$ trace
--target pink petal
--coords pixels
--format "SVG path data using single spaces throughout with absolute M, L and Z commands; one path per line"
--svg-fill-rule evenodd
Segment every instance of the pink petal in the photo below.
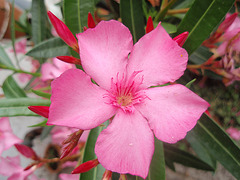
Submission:
M 78 69 L 70 69 L 64 73 L 58 78 L 52 82 L 52 89 L 51 104 L 49 114 L 48 125 L 56 125 L 79 128 L 79 129 L 86 130 L 96 127 L 114 115 L 116 111 L 116 108 L 110 105 L 106 104 L 103 97 L 106 91 L 92 83 L 90 77 L 82 71 Z
M 100 134 L 97 140 L 95 147 L 95 152 L 101 165 L 108 170 L 122 174 L 129 173 L 133 175 L 137 175 L 146 178 L 148 173 L 149 167 L 154 150 L 154 137 L 152 132 L 147 122 L 143 117 L 138 111 L 131 113 L 125 113 L 120 109 L 107 129 L 103 130 Z
M 77 35 L 80 51 L 80 56 L 83 67 L 87 74 L 89 74 L 102 88 L 109 89 L 111 82 L 111 77 L 115 78 L 118 73 L 122 74 L 125 70 L 128 58 L 128 54 L 129 54 L 132 48 L 132 39 L 130 31 L 124 25 L 117 21 L 112 20 L 110 21 L 101 21 L 95 28 L 86 30 L 86 31 Z
M 4 143 L 4 150 L 6 150 L 13 146 L 13 145 L 17 143 L 21 143 L 23 141 L 20 139 L 15 135 L 11 132 L 5 132 L 3 136 L 4 137 L 3 141 L 2 139 L 0 144 L 3 143 Z
M 54 79 L 60 75 L 62 73 L 52 64 L 48 63 L 44 63 L 42 66 L 41 71 L 42 76 L 41 77 L 42 80 L 45 81 Z
M 79 175 L 77 174 L 65 174 L 61 173 L 59 176 L 60 179 L 63 180 L 79 180 Z
M 187 64 L 188 59 L 188 55 L 186 51 L 177 44 L 168 34 L 159 23 L 158 27 L 153 30 L 144 36 L 134 45 L 129 61 L 127 68 L 128 74 L 131 75 L 135 71 L 142 71 L 143 79 L 143 86 L 148 87 L 161 84 L 164 84 L 168 82 L 173 82 L 183 75 L 185 69 Z
M 146 90 L 146 94 L 150 99 L 146 99 L 144 103 L 134 106 L 139 110 L 142 115 L 148 119 L 151 128 L 154 132 L 156 137 L 161 140 L 168 143 L 174 143 L 184 138 L 187 132 L 191 130 L 195 125 L 197 121 L 210 105 L 207 102 L 191 91 L 182 85 L 170 85 L 168 86 L 152 88 Z
M 1 119 L 0 117 L 0 122 L 1 126 L 0 127 L 0 131 L 12 131 L 9 121 L 9 118 L 7 117 L 2 117 Z

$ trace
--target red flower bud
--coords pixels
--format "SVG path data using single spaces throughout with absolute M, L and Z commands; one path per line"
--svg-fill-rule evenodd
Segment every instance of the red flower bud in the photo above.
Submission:
M 27 108 L 37 114 L 46 118 L 48 118 L 49 112 L 49 107 L 47 106 L 30 106 Z
M 57 56 L 56 58 L 67 63 L 76 64 L 81 65 L 81 60 L 72 56 Z
M 78 144 L 78 142 L 81 136 L 84 131 L 82 130 L 78 130 L 80 131 L 77 131 L 69 135 L 67 139 L 66 139 L 61 143 L 63 144 L 62 151 L 60 159 L 64 158 L 65 157 L 72 152 L 72 151 Z
M 184 32 L 182 33 L 172 39 L 177 42 L 180 47 L 182 47 L 186 40 L 189 34 L 188 32 Z
M 72 171 L 72 174 L 77 174 L 86 172 L 97 166 L 99 163 L 98 159 L 94 159 L 96 160 L 91 160 L 84 163 L 83 163 L 76 168 Z
M 40 159 L 39 158 L 36 154 L 33 149 L 27 146 L 20 144 L 16 144 L 14 145 L 19 152 L 24 156 L 31 159 L 36 160 Z
M 88 28 L 95 28 L 96 25 L 94 20 L 90 12 L 88 14 Z
M 106 170 L 103 175 L 102 180 L 110 180 L 112 177 L 112 171 Z
M 154 29 L 153 21 L 151 17 L 152 16 L 149 16 L 146 27 L 146 34 L 150 32 Z
M 78 53 L 79 53 L 79 49 L 78 44 L 76 39 L 72 33 L 66 25 L 52 13 L 49 10 L 48 13 L 47 12 L 49 18 L 57 33 L 63 41 L 71 47 L 75 51 Z

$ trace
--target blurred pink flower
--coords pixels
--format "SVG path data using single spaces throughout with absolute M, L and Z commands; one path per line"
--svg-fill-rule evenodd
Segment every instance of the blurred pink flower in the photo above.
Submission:
M 238 128 L 231 127 L 227 129 L 226 132 L 234 139 L 238 141 L 239 139 L 240 141 L 240 130 L 236 129 Z
M 86 30 L 86 31 L 77 35 L 79 45 L 81 62 L 85 72 L 78 69 L 72 69 L 65 72 L 58 78 L 52 82 L 52 89 L 51 104 L 49 112 L 49 116 L 48 125 L 58 125 L 87 130 L 97 127 L 107 120 L 114 116 L 109 126 L 100 133 L 95 146 L 95 152 L 101 165 L 108 170 L 123 174 L 128 173 L 146 178 L 154 150 L 154 133 L 157 138 L 168 143 L 174 143 L 184 138 L 187 132 L 193 128 L 202 114 L 209 107 L 208 103 L 184 86 L 178 84 L 160 87 L 148 88 L 152 86 L 162 85 L 169 82 L 173 82 L 183 75 L 185 69 L 187 64 L 188 56 L 187 52 L 182 48 L 170 37 L 160 24 L 153 30 L 144 36 L 133 46 L 132 37 L 130 32 L 124 25 L 117 21 L 112 20 L 110 21 L 101 21 L 95 28 Z M 91 78 L 96 82 L 99 86 L 92 83 Z
M 41 78 L 43 81 L 52 80 L 58 77 L 64 72 L 69 69 L 74 68 L 76 67 L 72 64 L 66 63 L 61 61 L 56 58 L 53 58 L 52 63 L 48 63 L 48 62 L 43 64 L 41 70 L 42 77 Z
M 25 43 L 27 43 L 27 39 L 23 38 L 25 39 L 22 39 L 19 41 L 15 43 L 15 50 L 18 55 L 20 53 L 25 54 L 26 52 L 26 48 L 27 44 Z M 10 51 L 10 52 L 14 52 L 12 48 Z
M 14 157 L 5 157 L 7 158 L 0 157 L 0 174 L 8 177 L 8 180 L 38 180 L 38 178 L 33 174 L 34 170 L 35 172 L 36 166 L 34 166 L 31 168 L 25 171 L 23 170 L 25 169 L 20 166 L 20 157 L 18 156 Z
M 61 173 L 59 176 L 60 179 L 63 180 L 79 180 L 79 175 L 77 174 L 67 174 Z
M 13 145 L 17 143 L 21 143 L 23 141 L 13 134 L 9 121 L 9 118 L 7 117 L 3 117 L 1 118 L 0 119 L 0 125 L 1 123 L 0 130 L 0 155 L 1 155 L 3 151 L 8 149 L 13 146 Z

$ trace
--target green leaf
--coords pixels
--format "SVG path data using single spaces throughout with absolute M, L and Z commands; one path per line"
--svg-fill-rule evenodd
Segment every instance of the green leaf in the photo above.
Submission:
M 49 134 L 53 128 L 55 126 L 45 126 L 44 128 L 43 126 L 43 130 L 41 134 L 41 140 L 45 139 Z
M 86 26 L 87 28 L 88 13 L 90 12 L 93 16 L 95 4 L 95 0 L 64 0 L 64 13 L 65 23 L 70 30 L 74 35 L 83 31 L 83 27 Z
M 32 92 L 37 95 L 41 97 L 43 97 L 49 99 L 50 99 L 51 95 L 52 94 L 41 92 L 43 91 L 33 90 L 32 88 Z
M 39 116 L 29 110 L 28 111 L 28 106 L 49 106 L 50 104 L 50 100 L 39 99 L 33 98 L 14 98 L 8 99 L 2 98 L 4 99 L 0 99 L 0 117 L 4 117 L 21 116 Z
M 147 179 L 152 180 L 165 180 L 165 167 L 164 152 L 163 143 L 157 139 L 155 137 L 155 149 L 152 160 L 150 166 L 149 173 Z
M 204 147 L 200 142 L 196 140 L 194 136 L 188 135 L 186 137 L 187 140 L 190 144 L 193 149 L 197 154 L 199 158 L 208 164 L 215 169 L 216 169 L 216 163 L 217 163 L 215 159 L 212 157 L 207 148 Z
M 200 159 L 187 152 L 186 152 L 168 144 L 164 144 L 164 149 L 165 159 L 170 162 L 176 162 L 182 164 L 186 166 L 195 168 L 204 170 L 213 171 L 214 169 L 206 163 L 204 162 Z
M 37 58 L 50 58 L 58 56 L 67 55 L 69 55 L 69 51 L 68 47 L 65 43 L 65 42 L 60 39 L 59 37 L 55 37 L 42 42 L 35 46 L 29 51 L 28 51 L 26 55 Z
M 48 120 L 47 119 L 37 124 L 29 126 L 27 127 L 43 127 L 48 126 L 46 124 Z
M 217 160 L 234 176 L 238 179 L 240 179 L 240 150 L 239 148 L 232 139 L 228 136 L 224 130 L 220 127 L 209 117 L 205 114 L 204 114 L 198 122 L 194 129 L 193 130 L 189 132 L 188 136 L 194 136 L 195 139 L 199 142 L 208 150 L 212 157 L 213 157 Z
M 169 34 L 175 33 L 177 31 L 177 27 L 174 25 L 169 23 L 163 22 L 161 24 L 162 26 L 167 32 Z
M 121 0 L 120 3 L 120 13 L 122 20 L 123 24 L 124 24 L 128 27 L 132 34 L 133 38 L 133 42 L 135 43 L 145 34 L 144 25 L 145 27 L 144 20 L 144 15 L 142 5 L 142 1 L 140 0 Z
M 11 34 L 11 38 L 12 46 L 16 60 L 17 58 L 15 46 L 15 22 L 14 15 L 14 11 L 11 11 L 11 22 L 10 20 L 11 24 L 10 23 L 11 30 L 10 28 Z M 15 7 L 15 0 L 13 0 L 12 3 L 12 9 L 16 8 Z
M 185 85 L 187 88 L 190 88 L 193 82 L 194 83 L 196 80 L 196 78 L 192 80 Z
M 195 0 L 193 4 L 178 27 L 177 35 L 178 34 L 188 31 L 189 33 L 188 39 L 186 41 L 183 47 L 188 51 L 189 55 L 193 53 L 210 34 L 213 30 L 219 23 L 232 6 L 235 0 Z
M 90 131 L 87 142 L 86 143 L 85 149 L 83 157 L 83 162 L 86 162 L 90 160 L 96 159 L 97 157 L 95 154 L 94 150 L 96 141 L 100 133 L 104 128 L 103 126 L 98 126 Z M 94 168 L 91 170 L 87 172 L 83 173 L 80 174 L 80 180 L 96 180 L 101 179 L 103 174 L 105 171 L 105 170 L 100 163 L 96 168 Z M 102 125 L 105 125 L 105 128 L 108 124 L 108 122 L 106 122 Z
M 189 58 L 189 61 L 195 64 L 202 64 L 208 60 L 213 54 L 213 53 L 209 51 L 209 49 L 203 46 L 201 46 L 195 51 L 194 51 Z
M 6 98 L 14 98 L 23 97 L 27 97 L 27 96 L 23 90 L 21 89 L 13 78 L 11 74 L 10 76 L 7 77 L 9 78 L 6 78 L 2 86 L 3 91 Z
M 32 16 L 30 17 L 32 17 L 31 21 L 32 25 L 32 39 L 35 45 L 36 45 L 46 39 L 47 35 L 47 31 L 48 23 L 47 15 L 45 5 L 43 0 L 32 0 L 32 8 L 31 12 Z
M 10 67 L 14 68 L 14 66 L 11 61 L 11 60 L 6 53 L 3 47 L 0 45 L 0 64 L 2 64 L 8 67 Z

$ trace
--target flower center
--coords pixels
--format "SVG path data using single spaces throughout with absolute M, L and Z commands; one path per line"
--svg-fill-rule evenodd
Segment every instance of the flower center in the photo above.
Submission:
M 122 106 L 127 106 L 131 104 L 132 102 L 132 95 L 130 92 L 129 94 L 122 96 L 117 97 L 117 103 Z
M 135 111 L 133 105 L 139 103 L 143 102 L 144 99 L 147 98 L 144 91 L 139 87 L 142 83 L 142 79 L 136 79 L 136 76 L 140 73 L 140 71 L 134 72 L 133 72 L 131 76 L 128 78 L 124 77 L 124 74 L 120 79 L 118 74 L 115 82 L 112 77 L 111 87 L 107 94 L 105 94 L 105 97 L 107 97 L 107 103 L 120 108 L 124 110 L 125 111 L 131 112 Z

